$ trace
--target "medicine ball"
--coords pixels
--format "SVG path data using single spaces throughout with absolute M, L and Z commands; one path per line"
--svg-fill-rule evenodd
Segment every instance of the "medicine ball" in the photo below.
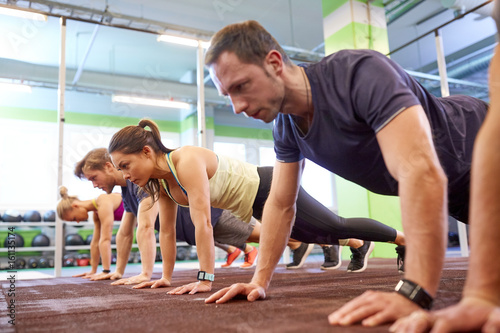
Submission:
M 73 245 L 75 246 L 80 245 L 84 245 L 85 244 L 83 238 L 78 234 L 68 234 L 65 238 L 65 244 L 68 245 Z
M 53 268 L 54 266 L 54 258 L 50 257 L 47 259 L 48 265 L 48 267 Z
M 43 257 L 38 260 L 38 267 L 43 268 L 47 268 L 49 266 L 48 263 L 47 259 Z
M 188 248 L 184 247 L 177 247 L 176 260 L 186 260 L 189 256 L 189 252 Z
M 74 255 L 72 254 L 65 254 L 63 258 L 63 266 L 66 267 L 71 267 L 76 265 L 76 261 Z
M 79 266 L 88 266 L 90 262 L 89 256 L 86 254 L 80 254 L 77 256 L 76 263 Z
M 22 217 L 20 213 L 16 210 L 11 209 L 6 211 L 5 212 L 2 217 L 2 220 L 5 222 L 20 222 L 22 221 Z
M 43 216 L 43 221 L 48 222 L 55 222 L 56 219 L 55 212 L 54 210 L 50 210 L 46 212 L 45 212 Z
M 4 243 L 4 247 L 14 246 L 17 247 L 23 247 L 24 245 L 24 239 L 21 235 L 17 234 L 10 234 L 9 236 L 5 238 Z
M 197 252 L 191 248 L 189 254 L 189 260 L 198 260 Z
M 93 234 L 89 234 L 86 238 L 85 243 L 87 245 L 91 245 L 92 240 L 93 238 Z
M 34 210 L 30 210 L 26 212 L 25 213 L 23 217 L 23 221 L 28 222 L 41 222 L 42 220 L 41 214 L 38 211 Z
M 50 246 L 50 240 L 48 236 L 44 234 L 37 234 L 32 240 L 31 246 L 34 247 L 41 247 Z
M 34 258 L 30 258 L 28 261 L 28 268 L 37 268 L 38 266 L 38 260 Z
M 24 258 L 17 258 L 15 262 L 15 267 L 18 269 L 24 269 L 26 266 L 26 262 Z

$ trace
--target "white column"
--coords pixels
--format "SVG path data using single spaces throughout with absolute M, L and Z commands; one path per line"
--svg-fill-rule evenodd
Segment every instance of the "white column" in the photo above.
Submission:
M 61 41 L 60 47 L 59 70 L 58 95 L 58 123 L 59 127 L 58 138 L 59 145 L 58 146 L 58 159 L 57 194 L 60 186 L 62 186 L 63 168 L 63 150 L 64 128 L 64 102 L 66 81 L 65 79 L 66 75 L 65 58 L 66 36 L 66 17 L 60 17 Z M 55 277 L 60 277 L 61 275 L 63 252 L 64 252 L 63 231 L 63 222 L 56 213 L 55 242 L 54 264 L 55 272 Z

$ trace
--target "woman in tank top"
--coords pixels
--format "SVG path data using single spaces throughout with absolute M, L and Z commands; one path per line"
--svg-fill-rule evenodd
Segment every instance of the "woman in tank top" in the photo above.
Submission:
M 69 196 L 67 188 L 63 186 L 60 189 L 61 199 L 57 207 L 57 212 L 61 220 L 78 222 L 88 220 L 88 213 L 93 212 L 94 229 L 90 246 L 91 266 L 91 271 L 74 276 L 77 277 L 89 278 L 91 280 L 98 280 L 110 272 L 111 258 L 111 243 L 114 221 L 121 221 L 124 209 L 121 195 L 119 193 L 103 194 L 94 199 L 88 200 L 80 200 L 75 196 Z M 98 273 L 97 268 L 101 258 L 103 271 Z
M 142 188 L 149 194 L 154 201 L 159 201 L 160 229 L 160 241 L 163 259 L 163 276 L 154 287 L 170 286 L 176 252 L 175 225 L 177 206 L 189 206 L 191 217 L 196 229 L 196 243 L 200 269 L 198 276 L 199 281 L 170 290 L 170 294 L 206 292 L 211 290 L 215 265 L 213 235 L 210 219 L 210 206 L 229 210 L 237 217 L 244 221 L 249 221 L 252 216 L 260 221 L 265 201 L 269 193 L 272 175 L 272 167 L 259 167 L 234 159 L 217 155 L 212 151 L 201 147 L 187 146 L 176 149 L 169 149 L 162 144 L 158 127 L 152 120 L 142 119 L 137 126 L 128 126 L 113 135 L 108 150 L 116 167 L 123 172 L 123 176 Z M 310 240 L 309 236 L 317 236 L 320 241 L 311 243 L 337 244 L 338 240 L 354 237 L 368 240 L 392 242 L 402 246 L 405 237 L 399 232 L 374 220 L 364 219 L 358 223 L 345 223 L 347 219 L 340 218 L 300 189 L 297 200 L 297 218 L 294 226 L 299 232 L 295 235 L 293 229 L 291 237 L 304 242 Z M 326 224 L 332 229 L 323 233 Z M 345 240 L 341 245 L 351 245 Z M 372 232 L 362 233 L 367 230 Z

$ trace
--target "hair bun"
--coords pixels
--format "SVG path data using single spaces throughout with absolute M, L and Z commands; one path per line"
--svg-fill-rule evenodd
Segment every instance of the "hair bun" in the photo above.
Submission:
M 144 129 L 146 129 L 146 127 L 151 127 L 150 124 L 151 126 L 151 121 L 148 119 L 144 118 L 139 121 L 138 126 Z
M 68 196 L 68 190 L 65 186 L 61 186 L 59 189 L 59 191 L 61 198 L 67 198 Z

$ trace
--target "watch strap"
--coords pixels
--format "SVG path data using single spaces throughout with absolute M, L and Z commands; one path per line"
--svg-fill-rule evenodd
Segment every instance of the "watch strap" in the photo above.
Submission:
M 198 280 L 203 281 L 214 281 L 215 275 L 213 274 L 208 273 L 204 271 L 199 271 L 197 277 Z
M 433 297 L 423 288 L 419 285 L 412 281 L 405 279 L 400 280 L 395 289 L 396 292 L 402 295 L 418 305 L 424 309 L 430 310 L 432 306 L 433 302 Z

